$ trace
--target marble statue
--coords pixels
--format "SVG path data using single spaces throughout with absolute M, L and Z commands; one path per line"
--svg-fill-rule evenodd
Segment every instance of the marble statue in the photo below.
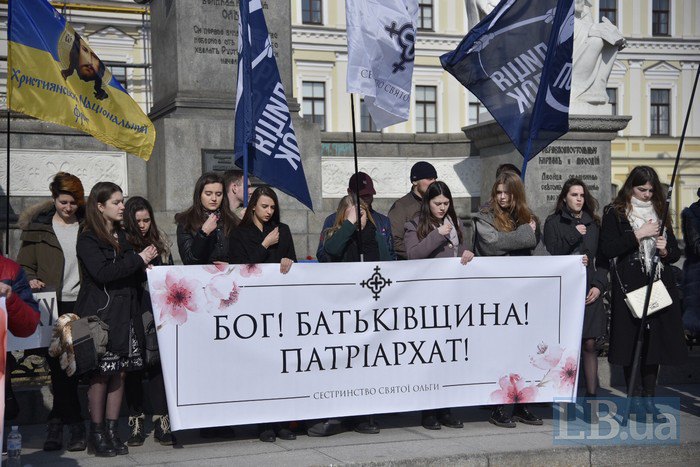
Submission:
M 593 17 L 591 0 L 575 0 L 574 42 L 571 99 L 571 113 L 607 113 L 599 106 L 604 106 L 609 110 L 606 86 L 618 51 L 626 46 L 626 41 L 617 27 L 604 17 L 601 22 L 596 22 Z

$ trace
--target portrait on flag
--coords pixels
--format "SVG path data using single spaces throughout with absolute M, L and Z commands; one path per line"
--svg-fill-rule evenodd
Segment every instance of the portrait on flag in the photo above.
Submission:
M 519 402 L 551 402 L 554 397 L 575 398 L 585 293 L 585 269 L 579 256 L 541 257 L 535 264 L 527 257 L 476 258 L 463 267 L 458 257 L 390 262 L 295 264 L 287 274 L 281 274 L 277 264 L 155 267 L 147 272 L 155 319 L 172 428 L 177 429 L 405 411 L 444 407 Z
M 9 2 L 8 57 L 8 102 L 11 109 L 39 119 L 74 128 L 87 133 L 102 141 L 146 160 L 150 158 L 155 142 L 155 130 L 151 121 L 100 59 L 87 42 L 47 0 L 26 0 Z

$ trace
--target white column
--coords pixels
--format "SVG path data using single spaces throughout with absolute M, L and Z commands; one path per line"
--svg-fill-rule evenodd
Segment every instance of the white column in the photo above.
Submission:
M 690 100 L 693 85 L 699 64 L 698 62 L 681 62 L 681 79 L 680 84 L 681 90 L 680 94 L 681 98 L 679 102 L 680 107 L 680 118 L 678 127 L 678 135 L 680 136 Z M 692 109 L 688 124 L 686 137 L 700 136 L 700 107 L 696 103 Z M 696 92 L 696 100 L 697 98 L 697 90 Z
M 642 86 L 642 72 L 643 60 L 629 60 L 630 84 L 629 91 L 629 107 L 632 118 L 628 127 L 630 130 L 629 134 L 632 136 L 644 136 L 641 131 L 648 126 L 643 124 L 642 120 L 648 113 L 643 111 L 642 104 L 647 103 L 647 99 L 644 98 L 645 94 L 645 90 Z
M 697 22 L 697 18 L 693 16 L 693 4 L 694 2 L 697 9 L 697 1 L 685 0 L 683 3 L 683 29 L 682 38 L 693 38 L 697 31 L 694 30 Z

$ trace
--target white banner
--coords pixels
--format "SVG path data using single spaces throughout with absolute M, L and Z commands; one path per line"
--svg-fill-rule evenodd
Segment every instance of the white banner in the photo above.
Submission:
M 319 418 L 513 402 L 542 402 L 575 397 L 584 307 L 586 274 L 579 255 L 577 256 L 477 258 L 464 267 L 457 258 L 371 263 L 295 264 L 287 275 L 280 274 L 278 265 L 182 266 L 157 267 L 148 271 L 171 422 L 174 430 L 211 426 Z
M 46 292 L 38 292 L 33 295 L 38 304 L 41 313 L 40 322 L 36 330 L 32 335 L 25 338 L 16 337 L 12 333 L 8 333 L 7 338 L 7 351 L 13 351 L 48 347 L 51 338 L 54 322 L 58 319 L 57 298 L 55 290 Z

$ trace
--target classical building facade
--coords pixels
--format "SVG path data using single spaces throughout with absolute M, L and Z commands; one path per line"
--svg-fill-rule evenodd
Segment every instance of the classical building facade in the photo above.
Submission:
M 593 10 L 599 18 L 605 16 L 619 27 L 629 44 L 618 55 L 607 87 L 614 113 L 633 116 L 628 126 L 612 143 L 612 185 L 621 185 L 632 166 L 643 164 L 653 165 L 659 172 L 663 182 L 670 180 L 673 160 L 677 151 L 694 78 L 700 62 L 700 4 L 697 0 L 593 0 Z M 398 178 L 402 182 L 377 184 L 378 198 L 390 199 L 409 186 L 407 169 L 412 161 L 425 157 L 433 158 L 445 167 L 458 166 L 463 175 L 472 171 L 479 161 L 469 160 L 467 140 L 463 140 L 462 128 L 489 117 L 478 100 L 440 67 L 439 56 L 455 48 L 467 32 L 467 17 L 464 2 L 456 0 L 421 0 L 410 117 L 407 122 L 390 127 L 378 135 L 359 98 L 355 98 L 355 120 L 364 140 L 379 142 L 369 156 L 384 164 L 376 176 L 386 179 Z M 331 0 L 291 0 L 293 89 L 287 91 L 298 100 L 303 117 L 318 124 L 325 133 L 322 159 L 323 197 L 335 200 L 344 192 L 344 174 L 333 161 L 350 155 L 337 151 L 347 146 L 348 138 L 337 134 L 351 132 L 350 96 L 346 91 L 347 55 L 344 2 Z M 75 0 L 51 2 L 60 10 L 120 79 L 137 102 L 148 112 L 152 106 L 149 7 L 130 0 Z M 696 105 L 690 118 L 672 206 L 677 216 L 681 208 L 691 203 L 700 184 L 700 105 Z M 378 148 L 391 148 L 404 142 L 415 143 L 410 151 L 398 152 L 404 162 L 397 166 L 395 160 L 383 161 Z M 7 71 L 7 41 L 0 42 L 0 104 L 4 107 Z M 456 190 L 458 197 L 477 199 L 480 193 L 465 182 Z M 420 143 L 430 144 L 449 141 L 449 153 L 440 159 L 443 146 L 432 145 L 430 153 L 422 154 Z M 7 35 L 7 4 L 0 6 L 0 37 Z M 460 166 L 455 161 L 455 147 L 464 142 L 465 163 Z M 460 183 L 460 173 L 448 172 L 456 184 Z

